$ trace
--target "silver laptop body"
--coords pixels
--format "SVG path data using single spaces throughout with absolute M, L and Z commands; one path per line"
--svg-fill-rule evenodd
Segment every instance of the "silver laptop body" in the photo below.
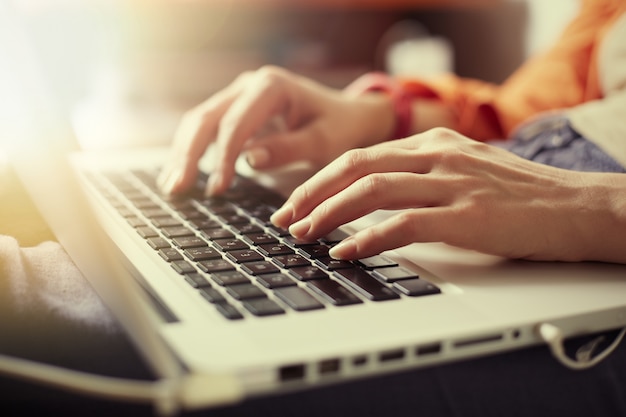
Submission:
M 171 244 L 194 269 L 181 272 L 179 263 L 165 260 L 160 252 L 129 218 L 140 219 L 162 239 L 164 231 L 153 224 L 152 219 L 129 207 L 132 195 L 113 187 L 115 178 L 124 177 L 155 201 L 157 197 L 137 177 L 137 172 L 153 172 L 163 165 L 168 153 L 163 149 L 76 155 L 76 142 L 65 118 L 56 115 L 40 76 L 28 74 L 30 95 L 25 107 L 38 123 L 16 123 L 11 138 L 11 160 L 22 182 L 65 249 L 122 323 L 162 380 L 167 381 L 184 407 L 197 408 L 239 401 L 251 396 L 274 394 L 486 355 L 546 342 L 538 329 L 548 322 L 567 336 L 626 326 L 626 266 L 600 263 L 565 263 L 512 261 L 438 244 L 415 244 L 384 254 L 387 265 L 363 270 L 375 284 L 363 284 L 367 279 L 345 277 L 339 269 L 325 272 L 338 296 L 333 298 L 309 280 L 293 276 L 291 267 L 275 263 L 273 255 L 262 255 L 264 261 L 271 264 L 291 282 L 289 287 L 266 288 L 268 280 L 258 269 L 250 273 L 244 262 L 220 254 L 257 294 L 252 300 L 264 298 L 272 302 L 249 302 L 250 293 L 232 289 L 218 272 L 204 272 L 208 264 L 193 263 L 184 249 Z M 409 297 L 399 290 L 402 283 L 374 272 L 387 268 L 404 268 L 439 290 Z M 264 175 L 242 170 L 242 175 L 274 188 L 285 197 L 301 172 L 296 170 Z M 182 217 L 175 217 L 209 248 L 219 244 Z M 380 211 L 344 227 L 348 234 L 389 214 Z M 220 296 L 242 317 L 229 319 L 220 306 Z M 258 308 L 278 305 L 280 313 L 260 315 Z M 269 225 L 251 221 L 270 236 Z M 338 305 L 336 299 L 341 297 L 357 301 Z M 251 242 L 247 248 L 258 252 L 261 244 Z M 250 212 L 237 209 L 236 214 L 245 218 Z M 295 246 L 294 251 L 301 256 L 303 247 Z M 384 296 L 373 300 L 372 291 Z M 221 217 L 206 213 L 209 220 Z M 316 308 L 302 308 L 301 302 Z

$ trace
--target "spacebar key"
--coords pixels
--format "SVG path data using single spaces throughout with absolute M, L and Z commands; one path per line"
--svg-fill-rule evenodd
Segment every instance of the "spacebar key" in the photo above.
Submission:
M 379 301 L 390 300 L 399 298 L 399 295 L 363 270 L 356 268 L 351 269 L 344 269 L 335 271 L 338 277 L 340 278 L 350 286 L 367 298 L 373 301 Z
M 318 301 L 305 290 L 296 286 L 290 286 L 288 287 L 276 289 L 274 292 L 276 296 L 296 311 L 304 311 L 324 308 L 324 305 Z
M 362 303 L 360 299 L 348 289 L 335 280 L 327 279 L 323 279 L 317 280 L 310 281 L 308 285 L 310 288 L 326 298 L 333 304 L 337 306 L 341 306 Z

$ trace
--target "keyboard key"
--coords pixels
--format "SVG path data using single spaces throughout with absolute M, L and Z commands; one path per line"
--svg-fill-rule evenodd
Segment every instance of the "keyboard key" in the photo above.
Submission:
M 277 303 L 272 300 L 268 298 L 256 298 L 258 299 L 244 300 L 243 304 L 246 309 L 256 316 L 266 316 L 270 315 L 283 314 L 285 313 L 284 309 L 280 307 Z
M 173 227 L 181 227 L 182 223 L 177 219 L 172 217 L 160 217 L 152 220 L 152 224 L 156 227 L 158 228 Z
M 183 219 L 187 220 L 191 220 L 206 219 L 207 215 L 197 210 L 198 209 L 190 208 L 192 209 L 179 210 L 178 213 Z
M 255 196 L 240 196 L 235 203 L 237 207 L 242 208 L 245 213 L 249 215 L 249 212 L 257 207 L 263 203 Z M 254 191 L 259 192 L 259 190 L 257 189 Z
M 169 217 L 171 216 L 169 212 L 161 208 L 147 208 L 142 210 L 141 209 L 142 214 L 147 217 L 147 218 L 152 219 L 159 217 Z
M 313 290 L 322 296 L 334 305 L 338 306 L 342 306 L 362 303 L 361 299 L 360 299 L 348 289 L 335 280 L 328 279 L 324 280 L 316 280 L 308 282 L 308 286 Z
M 136 228 L 141 227 L 145 227 L 147 226 L 143 219 L 139 218 L 135 216 L 131 216 L 126 219 L 127 221 L 131 226 Z
M 248 223 L 246 224 L 240 224 L 232 225 L 230 228 L 233 232 L 238 233 L 242 235 L 262 233 L 263 229 L 256 225 L 252 223 Z
M 247 273 L 254 276 L 259 275 L 266 274 L 275 273 L 279 272 L 279 269 L 270 263 L 265 261 L 259 261 L 257 262 L 253 262 L 242 264 L 242 269 Z
M 231 270 L 235 270 L 234 269 L 233 265 L 229 262 L 223 259 L 216 259 L 210 260 L 201 261 L 197 263 L 198 267 L 205 273 L 213 273 Z
M 319 243 L 316 241 L 309 241 L 301 240 L 292 236 L 285 236 L 284 239 L 285 243 L 289 246 L 293 248 L 300 248 L 305 246 L 309 246 L 316 245 Z
M 192 287 L 197 288 L 204 287 L 208 287 L 211 285 L 208 281 L 202 274 L 198 273 L 192 273 L 190 274 L 186 274 L 184 278 Z
M 242 319 L 243 315 L 233 306 L 225 302 L 219 302 L 215 304 L 217 310 L 226 318 L 230 320 L 235 320 Z
M 203 298 L 205 298 L 208 302 L 213 303 L 221 303 L 226 301 L 226 299 L 220 292 L 215 289 L 211 287 L 203 287 L 205 288 L 200 288 L 199 292 Z
M 297 285 L 295 281 L 290 277 L 280 273 L 275 273 L 273 274 L 269 274 L 261 275 L 257 277 L 257 281 L 266 288 L 272 289 L 284 287 L 289 286 Z
M 256 234 L 250 234 L 243 237 L 244 241 L 251 245 L 272 244 L 279 244 L 278 240 L 273 236 L 268 234 L 262 233 L 258 233 Z
M 179 237 L 172 239 L 173 244 L 181 249 L 187 249 L 191 248 L 209 246 L 204 240 L 199 237 L 194 235 L 195 236 L 187 236 Z
M 142 209 L 146 209 L 151 208 L 149 209 L 159 208 L 159 205 L 154 202 L 150 199 L 142 196 L 140 199 L 131 199 L 133 206 L 141 210 Z
M 184 226 L 175 226 L 171 227 L 166 227 L 162 229 L 162 231 L 165 237 L 172 238 L 186 236 L 191 236 L 195 235 L 193 231 L 190 229 Z
M 431 283 L 423 279 L 412 278 L 394 282 L 393 287 L 397 289 L 406 295 L 411 296 L 422 296 L 427 295 L 438 294 L 442 292 L 438 287 Z
M 172 248 L 165 248 L 160 250 L 159 249 L 158 253 L 162 258 L 168 262 L 183 260 L 183 256 L 176 249 Z
M 315 266 L 310 265 L 308 266 L 300 267 L 296 267 L 289 270 L 289 274 L 293 276 L 297 279 L 301 281 L 306 281 L 318 279 L 325 279 L 330 278 L 326 272 Z
M 203 200 L 199 203 L 205 207 L 211 212 L 216 214 L 231 213 L 235 211 L 231 203 L 223 199 L 217 198 L 211 198 Z
M 206 247 L 188 248 L 183 252 L 186 257 L 195 262 L 213 259 L 217 259 L 221 258 L 221 254 L 216 249 L 205 246 Z
M 150 238 L 146 240 L 149 245 L 154 249 L 157 250 L 171 247 L 169 243 L 166 239 L 160 237 L 156 237 L 154 238 Z
M 378 255 L 370 257 L 361 259 L 356 262 L 367 269 L 371 269 L 393 267 L 398 266 L 398 264 L 394 261 L 388 257 L 383 255 Z
M 218 221 L 206 218 L 202 218 L 204 219 L 195 219 L 189 222 L 190 225 L 194 228 L 198 230 L 212 229 L 217 228 L 221 228 L 222 224 Z
M 182 197 L 174 196 L 172 200 L 167 201 L 167 203 L 173 210 L 177 211 L 194 208 L 193 207 L 193 205 L 190 199 Z
M 354 268 L 354 264 L 348 261 L 343 260 L 339 260 L 328 257 L 326 257 L 315 260 L 315 265 L 319 266 L 324 269 L 331 271 L 342 269 Z
M 250 247 L 246 243 L 236 238 L 234 239 L 222 239 L 214 240 L 213 242 L 216 248 L 223 251 L 230 251 L 247 249 Z
M 136 228 L 137 233 L 144 239 L 157 237 L 160 235 L 155 230 L 148 226 L 144 226 L 146 227 L 140 227 Z
M 336 271 L 337 275 L 352 288 L 365 297 L 373 301 L 382 301 L 400 298 L 398 294 L 362 269 L 354 268 L 352 269 L 343 269 Z
M 269 234 L 270 234 L 277 237 L 283 237 L 290 236 L 290 234 L 288 230 L 273 225 L 269 225 L 267 228 Z
M 288 255 L 276 256 L 272 258 L 272 262 L 281 267 L 287 269 L 297 267 L 310 265 L 310 261 L 300 255 L 296 254 L 291 254 L 293 255 Z
M 401 280 L 419 278 L 418 274 L 404 267 L 399 266 L 395 267 L 379 269 L 373 272 L 373 275 L 377 278 L 389 283 Z
M 303 289 L 297 286 L 291 286 L 293 287 L 288 287 L 276 289 L 274 293 L 281 301 L 285 302 L 288 306 L 297 311 L 304 311 L 324 308 L 324 305 Z
M 266 256 L 271 257 L 281 255 L 289 255 L 294 253 L 294 250 L 283 244 L 278 243 L 276 244 L 264 245 L 260 245 L 258 248 L 259 252 Z
M 240 250 L 228 252 L 226 255 L 226 257 L 234 262 L 239 263 L 259 261 L 263 260 L 264 258 L 263 256 L 254 250 L 247 249 L 245 250 Z
M 235 238 L 234 234 L 228 230 L 223 228 L 215 229 L 202 230 L 201 235 L 205 238 L 209 240 L 226 239 L 231 239 Z
M 276 210 L 274 206 L 261 205 L 250 211 L 249 210 L 249 215 L 254 218 L 262 224 L 270 224 L 270 218 Z
M 227 286 L 241 284 L 250 283 L 250 281 L 245 275 L 240 272 L 235 270 L 218 272 L 217 272 L 210 275 L 212 280 L 216 283 L 221 286 Z
M 170 263 L 170 264 L 174 270 L 178 273 L 182 275 L 194 273 L 196 272 L 196 269 L 188 262 L 183 260 L 181 261 L 175 261 Z
M 254 298 L 267 297 L 264 291 L 255 285 L 250 283 L 251 284 L 244 284 L 229 286 L 227 287 L 227 291 L 229 295 L 238 300 L 252 299 Z
M 300 248 L 299 251 L 304 256 L 310 259 L 316 259 L 330 256 L 328 254 L 330 248 L 329 246 L 317 244 L 318 245 L 305 246 Z
M 246 217 L 235 213 L 236 214 L 224 214 L 219 216 L 219 220 L 229 225 L 240 224 L 246 224 L 250 222 L 249 218 Z

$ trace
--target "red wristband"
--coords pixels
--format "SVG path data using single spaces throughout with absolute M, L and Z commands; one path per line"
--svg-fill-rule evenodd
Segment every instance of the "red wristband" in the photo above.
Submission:
M 374 73 L 368 73 L 358 78 L 347 87 L 344 91 L 349 94 L 358 96 L 370 92 L 381 92 L 389 95 L 392 101 L 395 118 L 395 127 L 392 135 L 388 140 L 403 138 L 409 136 L 412 132 L 413 119 L 412 104 L 413 97 L 405 91 L 399 83 L 391 77 L 383 73 L 376 72 Z

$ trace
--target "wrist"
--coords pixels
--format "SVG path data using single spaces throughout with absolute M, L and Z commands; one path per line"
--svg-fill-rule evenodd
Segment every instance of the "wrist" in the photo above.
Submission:
M 351 84 L 345 89 L 345 93 L 349 95 L 358 97 L 363 96 L 369 93 L 379 93 L 387 96 L 387 106 L 390 106 L 394 116 L 393 128 L 385 139 L 389 140 L 403 138 L 409 136 L 413 130 L 414 117 L 415 117 L 412 106 L 413 97 L 405 91 L 399 83 L 391 77 L 383 73 L 369 73 L 360 77 Z

